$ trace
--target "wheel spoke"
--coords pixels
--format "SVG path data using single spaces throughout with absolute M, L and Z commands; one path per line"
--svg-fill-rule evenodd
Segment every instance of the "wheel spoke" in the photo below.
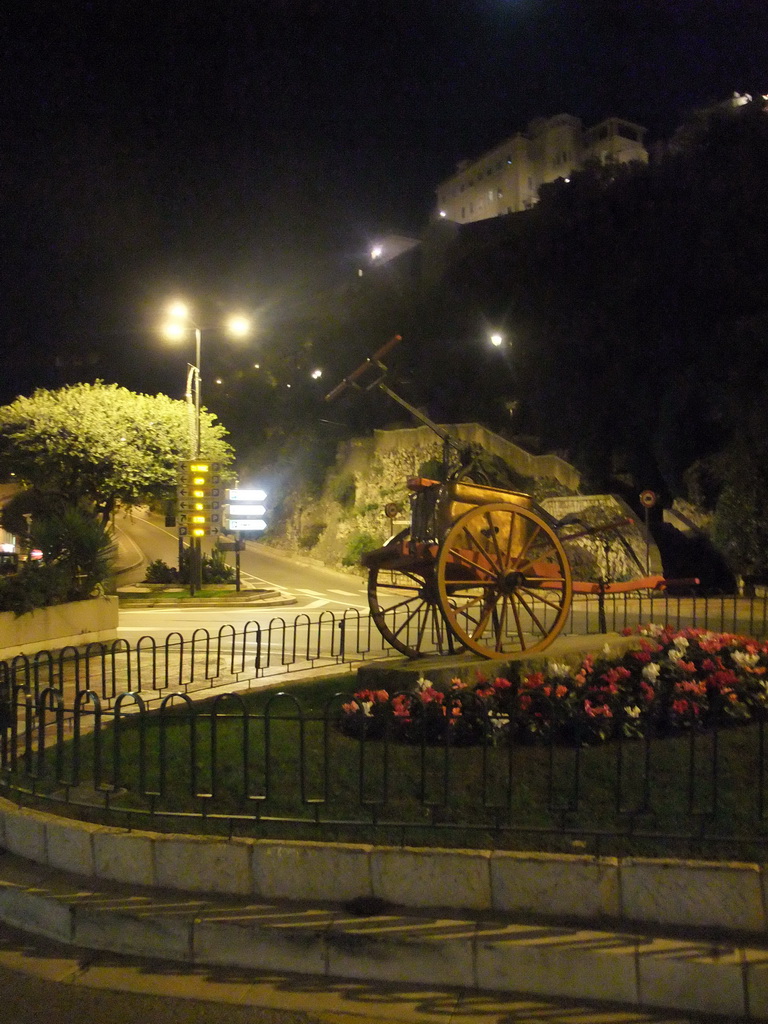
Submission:
M 521 649 L 522 651 L 526 651 L 526 644 L 517 606 L 514 599 L 511 604 Z
M 523 587 L 518 588 L 518 593 L 525 593 L 533 600 L 537 600 L 546 605 L 554 610 L 559 612 L 562 606 L 562 601 L 558 602 L 550 600 L 543 596 L 537 591 L 534 593 L 529 588 Z
M 516 595 L 520 604 L 526 611 L 541 633 L 543 637 L 549 632 L 548 628 L 541 622 L 533 610 L 528 604 L 520 592 L 518 591 Z
M 512 504 L 495 503 L 471 508 L 455 521 L 439 545 L 435 574 L 440 606 L 451 631 L 470 649 L 490 658 L 519 655 L 543 649 L 562 629 L 570 606 L 572 587 L 567 555 L 547 523 L 538 517 L 535 510 Z M 471 580 L 454 580 L 452 576 L 471 573 Z
M 526 562 L 523 561 L 534 540 L 541 531 L 541 526 L 536 523 L 536 528 L 527 539 L 518 553 L 515 557 L 515 569 L 522 571 L 523 564 L 528 565 L 533 563 L 530 560 Z
M 469 528 L 465 528 L 465 534 L 468 540 L 475 548 L 478 554 L 485 558 L 490 568 L 490 572 L 497 574 L 499 570 L 498 565 L 495 565 L 488 552 L 470 531 Z M 482 568 L 474 562 L 469 563 L 476 568 Z

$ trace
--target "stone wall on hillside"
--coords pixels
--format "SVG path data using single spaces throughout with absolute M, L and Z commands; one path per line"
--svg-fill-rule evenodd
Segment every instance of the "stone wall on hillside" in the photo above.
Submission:
M 288 505 L 288 513 L 279 531 L 271 530 L 269 542 L 337 567 L 345 564 L 354 572 L 362 549 L 378 546 L 409 523 L 409 494 L 406 485 L 407 477 L 434 473 L 434 464 L 442 461 L 442 441 L 429 427 L 377 430 L 371 437 L 349 441 L 340 446 L 335 465 L 328 475 L 320 496 L 295 493 Z M 446 427 L 459 441 L 480 445 L 487 453 L 501 458 L 522 481 L 520 489 L 530 491 L 539 502 L 544 497 L 578 492 L 579 473 L 562 459 L 552 455 L 536 456 L 476 424 L 460 424 Z M 384 509 L 389 504 L 397 505 L 400 511 L 395 519 L 387 518 Z

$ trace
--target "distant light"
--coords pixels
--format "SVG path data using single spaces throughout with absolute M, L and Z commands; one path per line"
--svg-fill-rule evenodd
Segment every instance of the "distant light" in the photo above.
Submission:
M 287 384 L 286 385 L 287 388 L 291 388 L 293 386 L 289 383 Z
M 565 183 L 570 183 L 571 179 L 569 177 L 565 177 L 567 178 L 564 178 Z
M 218 377 L 216 378 L 215 379 L 215 383 L 219 385 L 223 383 L 223 382 L 222 378 Z
M 503 343 L 504 339 L 500 333 L 492 333 L 489 338 L 491 344 L 496 347 L 500 347 Z
M 260 369 L 260 364 L 258 363 L 254 363 L 253 366 L 256 369 Z
M 359 278 L 360 277 L 364 276 L 364 271 L 360 268 L 358 268 L 357 274 Z
M 29 560 L 35 561 L 43 559 L 43 552 L 39 549 L 32 549 L 29 553 Z
M 446 211 L 442 210 L 438 213 L 441 218 L 445 218 L 446 216 Z
M 311 378 L 316 380 L 322 377 L 322 370 L 318 368 L 314 370 L 313 370 L 311 374 Z
M 382 247 L 380 245 L 372 248 L 370 253 L 372 261 L 381 258 L 383 251 Z

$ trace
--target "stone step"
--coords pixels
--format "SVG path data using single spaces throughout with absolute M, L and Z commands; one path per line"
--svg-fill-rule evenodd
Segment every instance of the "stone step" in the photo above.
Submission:
M 768 945 L 756 941 L 723 942 L 648 929 L 617 929 L 530 919 L 492 913 L 406 908 L 382 900 L 296 901 L 215 895 L 111 883 L 62 872 L 4 853 L 0 857 L 0 921 L 50 939 L 88 949 L 156 958 L 187 964 L 294 973 L 319 977 L 410 984 L 605 1002 L 637 1010 L 657 1008 L 718 1015 L 731 1020 L 768 1020 Z

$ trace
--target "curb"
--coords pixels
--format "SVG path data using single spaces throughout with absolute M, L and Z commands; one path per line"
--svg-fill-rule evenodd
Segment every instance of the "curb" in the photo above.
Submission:
M 752 1020 L 768 1020 L 768 948 L 697 941 L 631 930 L 614 931 L 577 925 L 520 921 L 506 915 L 474 915 L 452 911 L 429 912 L 383 904 L 367 907 L 359 901 L 310 903 L 251 896 L 245 899 L 88 882 L 66 873 L 36 868 L 8 854 L 0 857 L 0 920 L 21 930 L 77 947 L 211 967 L 238 967 L 261 972 L 286 972 L 318 977 L 432 986 L 608 1002 L 638 1009 L 663 1008 Z
M 285 597 L 278 591 L 271 590 L 256 593 L 253 597 L 247 597 L 247 592 L 224 597 L 210 598 L 172 598 L 149 595 L 141 596 L 118 591 L 117 595 L 122 608 L 175 608 L 246 607 L 250 606 L 265 607 L 290 606 L 298 603 L 296 598 Z

